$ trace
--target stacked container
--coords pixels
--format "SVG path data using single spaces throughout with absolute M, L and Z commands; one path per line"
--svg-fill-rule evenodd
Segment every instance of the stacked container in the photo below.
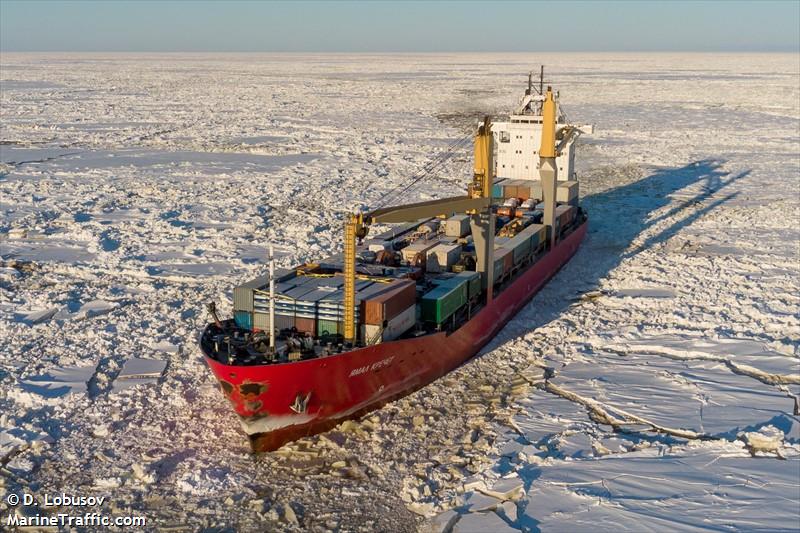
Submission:
M 442 280 L 436 287 L 425 294 L 421 300 L 421 320 L 440 325 L 448 319 L 454 314 L 464 305 L 469 301 L 468 295 L 469 285 L 468 280 L 464 278 L 453 277 L 446 280 Z
M 471 300 L 480 294 L 481 290 L 481 277 L 478 272 L 470 271 L 465 271 L 455 275 L 453 279 L 461 280 L 465 280 L 467 285 L 467 298 Z
M 416 282 L 408 279 L 399 279 L 387 284 L 381 284 L 380 290 L 367 295 L 362 296 L 360 304 L 361 309 L 360 314 L 363 323 L 362 332 L 362 339 L 369 344 L 391 340 L 404 333 L 416 324 Z
M 458 244 L 440 244 L 428 250 L 426 261 L 426 271 L 434 273 L 445 272 L 449 270 L 460 258 L 462 247 Z
M 525 258 L 529 255 L 531 249 L 530 234 L 527 234 L 525 230 L 523 230 L 513 237 L 505 244 L 505 248 L 510 249 L 512 253 L 513 261 L 513 265 L 518 265 L 523 262 Z
M 445 223 L 445 235 L 451 237 L 460 238 L 465 236 L 470 233 L 470 217 L 467 215 L 456 215 L 447 219 Z
M 513 268 L 514 263 L 513 260 L 513 251 L 510 249 L 505 247 L 495 248 L 494 255 L 494 282 L 498 282 L 496 281 L 505 274 L 510 272 Z
M 560 232 L 562 228 L 572 223 L 577 213 L 576 208 L 571 205 L 561 205 L 556 207 L 555 213 L 556 225 L 556 231 Z
M 579 194 L 579 181 L 564 181 L 558 183 L 556 199 L 559 202 L 565 203 L 577 207 Z

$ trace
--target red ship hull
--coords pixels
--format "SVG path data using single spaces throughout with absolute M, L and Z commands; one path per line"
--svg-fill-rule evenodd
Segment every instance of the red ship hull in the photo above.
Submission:
M 289 441 L 328 430 L 345 419 L 354 418 L 419 389 L 452 370 L 479 352 L 576 252 L 586 233 L 589 222 L 585 222 L 562 240 L 547 254 L 521 274 L 492 301 L 460 328 L 449 334 L 444 332 L 378 344 L 327 357 L 289 363 L 247 366 L 226 365 L 206 355 L 206 361 L 241 419 L 255 452 L 273 451 Z M 307 400 L 303 409 L 297 409 L 296 400 Z

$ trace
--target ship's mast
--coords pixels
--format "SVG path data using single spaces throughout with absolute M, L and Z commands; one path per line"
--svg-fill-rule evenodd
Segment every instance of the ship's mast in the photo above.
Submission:
M 540 68 L 540 76 L 539 93 L 540 95 L 543 94 L 543 79 L 544 65 L 541 65 Z
M 489 202 L 486 211 L 473 213 L 470 222 L 477 259 L 477 271 L 482 274 L 482 283 L 485 288 L 487 305 L 493 300 L 494 265 L 493 256 L 494 248 L 495 216 L 491 208 L 491 198 L 494 179 L 493 146 L 493 140 L 490 117 L 486 116 L 477 133 L 474 145 L 474 170 L 473 183 L 470 187 L 470 195 L 475 198 L 485 198 Z

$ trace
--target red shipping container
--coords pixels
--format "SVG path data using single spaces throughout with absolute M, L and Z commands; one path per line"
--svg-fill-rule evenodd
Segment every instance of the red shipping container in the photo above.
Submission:
M 416 282 L 412 280 L 404 279 L 394 281 L 387 285 L 386 290 L 372 296 L 368 299 L 362 301 L 361 306 L 361 315 L 365 324 L 376 325 L 381 325 L 385 321 L 389 321 L 416 303 Z
M 304 333 L 308 333 L 312 335 L 316 335 L 316 320 L 312 318 L 295 317 L 295 326 L 298 332 Z

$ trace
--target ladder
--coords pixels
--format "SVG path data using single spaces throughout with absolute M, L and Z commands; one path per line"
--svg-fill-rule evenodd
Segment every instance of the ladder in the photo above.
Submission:
M 355 315 L 355 279 L 356 257 L 356 222 L 352 214 L 345 222 L 344 241 L 344 278 L 345 283 L 344 290 L 344 337 L 345 341 L 354 344 L 356 340 Z

